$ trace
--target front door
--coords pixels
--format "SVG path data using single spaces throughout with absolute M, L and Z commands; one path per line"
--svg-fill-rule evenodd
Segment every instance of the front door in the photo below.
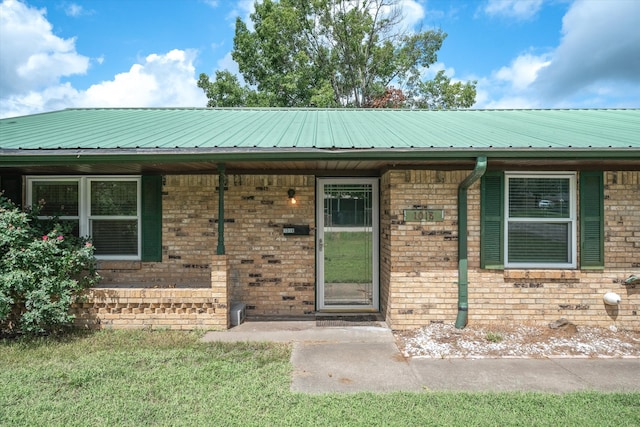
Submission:
M 317 181 L 317 231 L 316 235 L 317 261 L 317 310 L 355 311 L 379 309 L 378 263 L 378 178 L 324 178 Z

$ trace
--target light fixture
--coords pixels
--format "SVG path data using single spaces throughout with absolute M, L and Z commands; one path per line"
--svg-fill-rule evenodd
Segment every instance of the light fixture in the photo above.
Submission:
M 297 201 L 295 197 L 295 190 L 293 189 L 289 189 L 287 194 L 288 194 L 289 199 L 291 204 L 294 205 L 298 202 Z

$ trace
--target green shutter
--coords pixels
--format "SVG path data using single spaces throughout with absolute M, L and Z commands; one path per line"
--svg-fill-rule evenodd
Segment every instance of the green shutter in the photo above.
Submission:
M 604 185 L 602 172 L 580 172 L 580 210 L 579 214 L 580 218 L 580 268 L 604 268 Z
M 481 251 L 480 255 L 481 263 L 481 268 L 492 269 L 504 269 L 504 174 L 501 172 L 495 172 L 491 171 L 486 173 L 482 178 L 481 183 Z
M 143 176 L 141 185 L 142 225 L 141 236 L 142 234 L 142 252 L 141 257 L 142 261 L 153 262 L 158 262 L 162 260 L 162 176 Z
M 22 206 L 22 176 L 16 175 L 4 175 L 0 177 L 0 191 L 2 191 L 4 197 L 11 200 L 18 207 Z

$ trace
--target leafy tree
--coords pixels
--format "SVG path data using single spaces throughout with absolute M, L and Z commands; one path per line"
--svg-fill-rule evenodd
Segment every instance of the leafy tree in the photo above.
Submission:
M 217 72 L 215 81 L 211 82 L 206 74 L 201 74 L 198 84 L 207 94 L 209 106 L 360 107 L 416 106 L 422 108 L 466 108 L 474 103 L 476 82 L 452 84 L 442 71 L 433 82 L 422 81 L 422 71 L 437 61 L 437 53 L 447 35 L 442 30 L 430 30 L 413 33 L 399 31 L 402 17 L 399 0 L 266 0 L 255 4 L 255 12 L 251 14 L 252 30 L 241 18 L 237 18 L 232 56 L 248 86 L 242 87 L 237 78 L 227 71 Z M 382 101 L 385 97 L 390 99 L 390 94 L 395 94 L 390 105 Z
M 413 98 L 412 103 L 415 107 L 431 109 L 444 109 L 467 108 L 471 107 L 475 102 L 476 92 L 475 83 L 469 82 L 463 84 L 462 82 L 451 83 L 451 79 L 445 75 L 445 71 L 439 71 L 433 80 L 422 82 L 418 84 L 416 90 L 417 96 Z
M 240 86 L 239 82 L 236 76 L 225 69 L 224 71 L 216 71 L 216 78 L 214 82 L 210 81 L 209 76 L 205 74 L 201 74 L 197 85 L 204 90 L 209 100 L 207 107 L 233 107 L 245 104 L 247 99 L 247 90 Z
M 368 107 L 375 108 L 400 108 L 405 105 L 406 97 L 402 91 L 393 87 L 388 87 L 383 94 L 373 99 Z
M 42 222 L 37 218 L 41 205 L 24 213 L 0 194 L 0 333 L 20 333 L 31 334 L 56 331 L 72 322 L 73 317 L 68 311 L 81 290 L 96 283 L 100 279 L 95 270 L 94 248 L 91 243 L 74 237 L 68 226 L 48 220 Z

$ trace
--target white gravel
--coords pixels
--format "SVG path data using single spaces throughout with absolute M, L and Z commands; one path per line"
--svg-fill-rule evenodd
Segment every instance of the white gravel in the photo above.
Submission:
M 548 357 L 640 357 L 640 331 L 619 331 L 614 328 L 577 327 L 577 334 L 541 326 L 466 327 L 460 330 L 455 328 L 453 324 L 432 324 L 414 331 L 395 331 L 398 344 L 405 357 L 454 358 L 513 357 L 543 358 Z

